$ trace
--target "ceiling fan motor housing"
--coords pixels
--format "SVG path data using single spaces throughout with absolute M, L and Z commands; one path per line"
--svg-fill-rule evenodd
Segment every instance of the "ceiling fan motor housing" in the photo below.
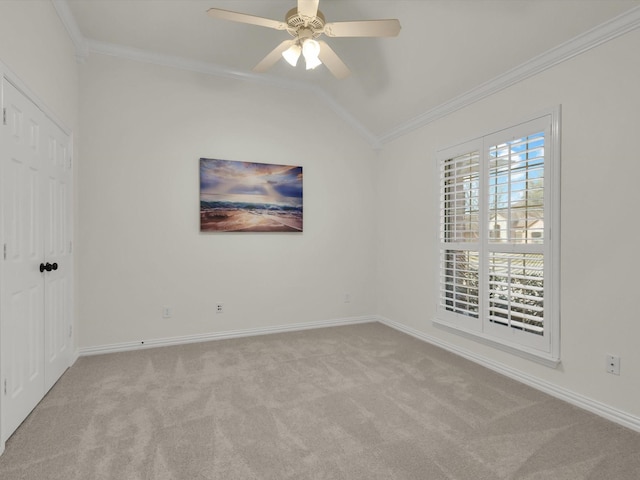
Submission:
M 288 26 L 287 31 L 294 37 L 299 37 L 302 31 L 310 31 L 311 35 L 311 38 L 318 38 L 323 32 L 324 26 L 326 22 L 324 16 L 319 9 L 315 17 L 307 17 L 299 15 L 297 7 L 288 11 L 285 17 L 286 22 Z

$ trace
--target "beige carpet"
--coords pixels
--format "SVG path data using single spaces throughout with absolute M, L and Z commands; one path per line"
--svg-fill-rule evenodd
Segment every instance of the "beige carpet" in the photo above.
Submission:
M 187 480 L 319 479 L 330 480 L 456 479 L 635 480 L 640 479 L 640 435 L 555 399 L 432 346 L 376 323 L 79 358 L 7 443 L 5 453 L 0 459 L 0 480 L 182 479 Z

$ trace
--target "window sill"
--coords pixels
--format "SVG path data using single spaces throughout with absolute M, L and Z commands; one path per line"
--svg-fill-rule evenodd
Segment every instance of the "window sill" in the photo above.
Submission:
M 526 346 L 517 345 L 503 341 L 494 337 L 490 337 L 480 332 L 472 331 L 468 330 L 439 318 L 434 318 L 432 321 L 433 325 L 447 331 L 464 337 L 506 352 L 543 365 L 552 368 L 557 368 L 561 363 L 560 359 L 549 354 L 525 347 Z

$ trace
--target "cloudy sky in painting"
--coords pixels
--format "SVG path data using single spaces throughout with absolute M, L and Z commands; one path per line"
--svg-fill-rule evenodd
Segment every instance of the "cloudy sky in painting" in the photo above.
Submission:
M 302 206 L 302 167 L 234 161 L 200 158 L 200 188 L 201 200 L 275 204 L 279 205 Z

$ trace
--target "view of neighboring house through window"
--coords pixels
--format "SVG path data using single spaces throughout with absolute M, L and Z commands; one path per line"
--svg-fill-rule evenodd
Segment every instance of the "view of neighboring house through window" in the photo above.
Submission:
M 488 292 L 490 321 L 537 334 L 544 334 L 544 257 L 543 253 L 544 209 L 544 157 L 545 137 L 543 131 L 522 138 L 518 138 L 489 148 L 488 167 L 488 208 L 491 227 L 503 223 L 499 236 L 489 236 Z M 521 247 L 519 253 L 512 253 L 516 245 Z M 534 238 L 533 233 L 542 235 Z
M 554 190 L 559 182 L 558 127 L 558 112 L 554 111 L 526 122 L 438 152 L 440 167 L 440 260 L 439 305 L 436 323 L 460 330 L 509 348 L 524 351 L 553 362 L 559 358 L 559 318 L 556 297 L 558 270 L 555 260 L 557 239 L 553 238 L 551 226 L 559 212 L 558 192 Z

